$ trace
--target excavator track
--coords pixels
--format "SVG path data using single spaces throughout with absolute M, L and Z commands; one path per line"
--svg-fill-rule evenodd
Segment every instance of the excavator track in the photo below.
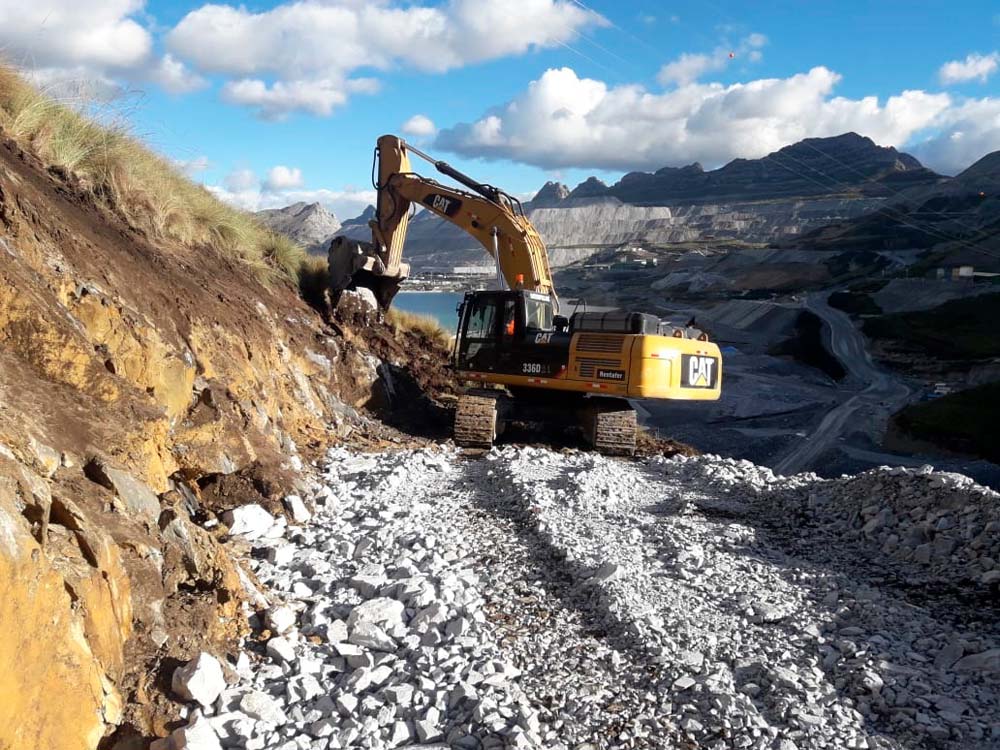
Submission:
M 491 448 L 497 433 L 498 409 L 498 400 L 496 396 L 477 394 L 464 394 L 459 398 L 456 410 L 454 425 L 454 440 L 460 447 Z
M 636 434 L 637 430 L 636 413 L 626 400 L 615 399 L 595 399 L 584 408 L 581 419 L 585 439 L 601 453 L 612 455 L 633 455 L 636 448 Z

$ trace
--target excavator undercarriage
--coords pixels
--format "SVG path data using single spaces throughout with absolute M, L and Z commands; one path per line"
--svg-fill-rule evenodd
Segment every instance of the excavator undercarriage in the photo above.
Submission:
M 488 449 L 512 422 L 539 424 L 548 429 L 579 428 L 586 443 L 603 453 L 611 455 L 632 455 L 636 446 L 636 413 L 627 400 L 612 398 L 587 398 L 580 396 L 565 399 L 556 404 L 547 404 L 523 396 L 518 398 L 503 390 L 472 389 L 460 396 L 457 404 L 454 428 L 454 440 L 459 446 Z

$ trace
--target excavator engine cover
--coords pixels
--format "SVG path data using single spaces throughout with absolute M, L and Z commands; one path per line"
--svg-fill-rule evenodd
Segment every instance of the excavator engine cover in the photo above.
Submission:
M 639 334 L 659 334 L 660 321 L 656 316 L 651 314 L 635 312 L 609 311 L 611 312 L 582 312 L 574 313 L 570 320 L 570 332 L 577 332 L 588 331 L 593 332 L 609 332 Z

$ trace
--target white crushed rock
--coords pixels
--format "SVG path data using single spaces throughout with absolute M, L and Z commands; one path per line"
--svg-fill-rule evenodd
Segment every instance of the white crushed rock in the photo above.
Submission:
M 805 474 L 785 479 L 747 462 L 710 457 L 623 461 L 585 453 L 559 454 L 535 448 L 505 448 L 473 460 L 445 450 L 362 455 L 334 448 L 321 466 L 323 487 L 296 509 L 302 525 L 256 524 L 255 572 L 273 600 L 256 623 L 273 636 L 234 667 L 240 678 L 208 706 L 190 710 L 194 730 L 209 726 L 223 748 L 297 750 L 412 747 L 465 749 L 732 748 L 799 750 L 810 748 L 987 748 L 1000 746 L 1000 637 L 992 572 L 998 569 L 999 496 L 960 476 L 888 468 L 834 481 Z
M 226 686 L 226 682 L 221 665 L 217 659 L 209 654 L 203 652 L 183 666 L 176 668 L 172 676 L 172 691 L 179 697 L 187 701 L 194 701 L 205 707 L 210 706 L 215 702 Z

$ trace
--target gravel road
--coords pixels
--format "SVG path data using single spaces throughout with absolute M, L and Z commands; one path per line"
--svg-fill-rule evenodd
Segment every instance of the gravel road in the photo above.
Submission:
M 877 425 L 905 404 L 911 392 L 910 388 L 893 375 L 875 365 L 867 349 L 865 338 L 846 313 L 832 308 L 827 304 L 828 293 L 810 294 L 804 307 L 822 318 L 828 327 L 829 339 L 825 344 L 829 350 L 847 370 L 850 380 L 864 385 L 863 389 L 838 404 L 824 415 L 819 425 L 803 440 L 797 443 L 775 466 L 776 471 L 786 474 L 812 469 L 823 454 L 835 446 L 837 441 L 848 427 L 853 431 L 858 431 L 859 423 Z
M 271 600 L 256 619 L 258 636 L 220 693 L 190 706 L 189 723 L 158 747 L 324 750 L 328 748 L 714 748 L 988 748 L 1000 746 L 1000 641 L 996 602 L 1000 548 L 1000 496 L 960 476 L 889 468 L 835 481 L 804 475 L 785 479 L 747 462 L 710 457 L 625 461 L 588 454 L 510 447 L 471 457 L 446 450 L 363 455 L 335 449 L 324 463 L 312 515 L 296 497 L 288 503 L 299 522 L 289 526 L 258 516 L 239 527 L 254 543 L 253 565 Z

